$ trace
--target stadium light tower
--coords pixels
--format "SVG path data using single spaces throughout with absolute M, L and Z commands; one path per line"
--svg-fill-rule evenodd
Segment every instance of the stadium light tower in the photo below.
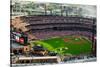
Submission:
M 44 7 L 45 15 L 47 15 L 47 5 L 48 4 L 44 3 Z
M 61 3 L 60 7 L 61 11 L 61 17 L 63 14 L 63 7 Z

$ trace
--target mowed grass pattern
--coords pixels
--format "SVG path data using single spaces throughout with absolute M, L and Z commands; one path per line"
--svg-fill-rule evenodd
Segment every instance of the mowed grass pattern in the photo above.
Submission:
M 67 55 L 65 54 L 78 55 L 83 54 L 87 54 L 91 53 L 92 44 L 93 43 L 85 38 L 87 37 L 75 36 L 67 36 L 63 37 L 51 38 L 50 39 L 38 41 L 34 42 L 41 45 L 48 49 L 48 50 L 58 52 L 56 53 Z

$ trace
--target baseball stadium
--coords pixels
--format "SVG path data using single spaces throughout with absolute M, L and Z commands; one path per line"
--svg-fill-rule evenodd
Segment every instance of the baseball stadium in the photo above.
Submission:
M 43 22 L 43 24 L 40 22 L 40 24 L 32 22 L 29 23 L 31 24 L 25 27 L 29 27 L 30 29 L 36 37 L 37 40 L 32 42 L 31 40 L 31 44 L 34 46 L 35 45 L 40 45 L 49 50 L 52 51 L 59 53 L 60 55 L 64 55 L 62 54 L 67 55 L 67 54 L 70 55 L 75 55 L 86 54 L 90 54 L 92 50 L 93 46 L 93 42 L 92 41 L 95 37 L 95 32 L 93 35 L 92 31 L 96 31 L 94 30 L 95 28 L 91 25 L 90 25 L 91 23 L 91 21 L 89 22 L 90 24 L 88 24 L 80 23 L 79 19 L 83 19 L 85 20 L 89 18 L 84 18 L 86 19 L 78 17 L 77 16 L 77 21 L 76 19 L 75 21 L 76 17 L 65 17 L 61 18 L 61 16 L 44 16 L 44 17 L 43 19 L 43 15 L 42 18 L 41 22 L 42 21 L 47 21 L 47 19 L 44 18 L 46 18 L 48 17 L 49 22 Z M 69 20 L 73 20 L 73 22 L 68 22 Z M 66 22 L 62 21 L 64 20 L 68 20 Z M 41 17 L 40 15 L 39 17 L 38 15 L 38 20 L 39 18 L 40 17 Z M 92 20 L 94 19 L 89 19 Z M 92 22 L 94 22 L 93 20 Z M 36 33 L 35 31 L 36 29 Z M 50 17 L 52 18 L 49 18 Z M 56 19 L 57 18 L 59 19 Z M 61 21 L 63 22 L 60 22 Z
M 96 17 L 84 16 L 82 16 L 87 14 L 83 14 L 85 11 L 87 9 L 82 7 L 92 7 L 93 9 L 97 7 L 90 5 L 75 5 L 69 4 L 51 3 L 42 3 L 28 2 L 24 4 L 24 1 L 21 5 L 21 1 L 17 3 L 11 5 L 12 10 L 11 17 L 12 15 L 11 22 L 11 57 L 12 59 L 11 64 L 19 64 L 38 63 L 58 63 L 72 61 L 77 60 L 75 61 L 76 63 L 78 59 L 81 60 L 79 59 L 83 60 L 80 62 L 84 62 L 84 58 L 85 59 L 86 59 L 85 61 L 91 61 L 93 60 L 88 60 L 88 58 L 96 58 Z M 21 7 L 16 7 L 20 4 Z M 86 12 L 89 13 L 89 11 Z M 19 8 L 21 9 L 18 9 Z

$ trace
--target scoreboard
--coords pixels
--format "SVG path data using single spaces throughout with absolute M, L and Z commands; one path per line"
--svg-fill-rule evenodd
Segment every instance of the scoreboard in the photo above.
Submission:
M 12 38 L 10 38 L 14 40 L 13 41 L 23 45 L 26 45 L 28 42 L 28 38 L 26 34 L 18 32 L 13 32 L 11 33 L 12 35 L 11 34 Z

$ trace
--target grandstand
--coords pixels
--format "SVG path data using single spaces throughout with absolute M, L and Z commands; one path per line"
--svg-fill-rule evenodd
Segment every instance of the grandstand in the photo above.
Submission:
M 58 16 L 24 16 L 22 17 L 25 22 L 29 24 L 29 25 L 26 26 L 27 29 L 28 27 L 28 31 L 26 32 L 31 32 L 35 35 L 36 35 L 38 39 L 40 36 L 40 40 L 43 36 L 44 38 L 47 37 L 54 35 L 54 36 L 56 35 L 60 36 L 61 35 L 59 34 L 64 35 L 65 32 L 65 35 L 70 34 L 68 35 L 72 34 L 83 35 L 87 36 L 91 38 L 92 34 L 95 35 L 96 33 L 96 19 L 94 18 L 89 18 L 79 17 L 75 17 L 71 16 L 73 17 L 70 17 L 66 16 L 68 17 Z M 46 34 L 47 33 L 49 34 Z

